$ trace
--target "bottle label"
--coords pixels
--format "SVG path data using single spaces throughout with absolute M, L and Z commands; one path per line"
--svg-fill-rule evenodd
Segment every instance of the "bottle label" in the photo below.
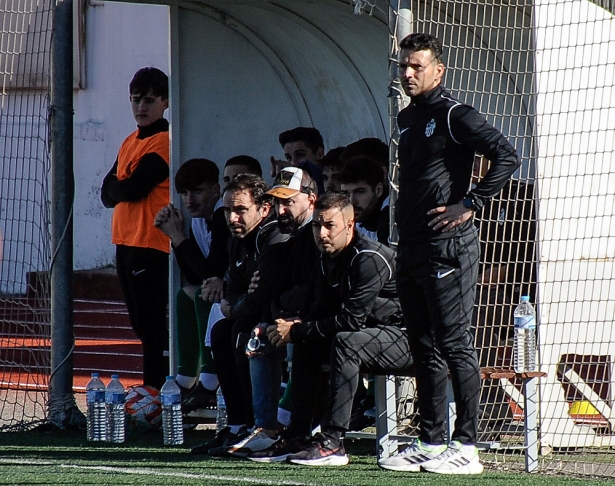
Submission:
M 104 402 L 105 400 L 105 391 L 101 390 L 88 390 L 86 393 L 86 399 L 88 403 L 100 402 Z
M 163 406 L 170 406 L 178 404 L 182 403 L 181 402 L 181 395 L 179 394 L 171 394 L 173 395 L 162 394 L 161 397 L 161 402 Z
M 515 328 L 520 329 L 536 329 L 536 324 L 535 317 L 530 315 L 531 316 L 522 316 L 514 317 L 514 324 Z
M 122 393 L 107 392 L 106 394 L 105 392 L 105 400 L 107 403 L 114 404 L 123 404 L 125 400 L 125 395 L 126 394 Z

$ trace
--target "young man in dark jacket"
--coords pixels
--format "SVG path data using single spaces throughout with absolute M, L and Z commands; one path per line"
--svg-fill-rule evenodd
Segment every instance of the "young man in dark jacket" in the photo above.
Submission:
M 230 235 L 225 219 L 220 197 L 219 170 L 215 162 L 207 159 L 195 158 L 184 162 L 177 171 L 174 181 L 176 190 L 191 218 L 189 232 L 184 231 L 185 222 L 181 211 L 170 204 L 162 208 L 156 216 L 154 224 L 171 240 L 173 251 L 185 284 L 176 295 L 177 360 L 178 364 L 176 379 L 182 390 L 182 408 L 185 413 L 204 408 L 216 407 L 215 393 L 218 383 L 210 347 L 205 344 L 209 313 L 212 302 L 201 299 L 201 285 L 208 279 L 217 279 L 221 282 L 228 267 L 227 243 Z

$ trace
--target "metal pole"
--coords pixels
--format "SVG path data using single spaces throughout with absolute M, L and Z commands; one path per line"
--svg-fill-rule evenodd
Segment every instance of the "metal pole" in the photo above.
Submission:
M 397 143 L 399 136 L 397 128 L 397 115 L 407 102 L 398 78 L 397 58 L 399 53 L 398 45 L 401 40 L 412 32 L 412 13 L 410 0 L 390 0 L 388 13 L 389 41 L 388 64 L 389 86 L 388 100 L 389 110 L 389 135 L 389 174 L 390 198 L 389 202 L 390 218 L 389 234 L 391 245 L 396 247 L 398 241 L 397 228 L 395 222 L 395 209 L 398 193 Z
M 411 22 L 410 0 L 390 0 L 388 11 L 389 43 L 388 57 L 389 91 L 388 97 L 389 111 L 389 150 L 390 222 L 389 234 L 391 245 L 396 247 L 398 240 L 395 222 L 395 205 L 397 200 L 398 186 L 397 143 L 398 138 L 396 118 L 398 113 L 403 106 L 403 92 L 400 85 L 397 72 L 398 41 L 410 32 Z M 379 454 L 379 458 L 385 458 L 395 453 L 398 447 L 398 440 L 391 435 L 397 435 L 396 381 L 394 377 L 375 376 L 375 383 L 377 402 L 377 434 Z
M 72 212 L 74 195 L 73 154 L 73 99 L 72 95 L 73 65 L 73 0 L 66 0 L 57 2 L 54 13 L 51 54 L 52 64 L 50 117 L 52 185 L 51 237 L 52 244 L 51 279 L 51 371 L 49 391 L 50 423 L 63 429 L 76 419 L 78 427 L 84 420 L 74 401 L 73 390 L 73 349 L 74 345 L 73 324 L 73 216 Z
M 523 378 L 524 404 L 524 425 L 525 467 L 526 472 L 536 471 L 539 465 L 538 460 L 539 446 L 537 416 L 538 406 L 537 378 L 533 377 Z

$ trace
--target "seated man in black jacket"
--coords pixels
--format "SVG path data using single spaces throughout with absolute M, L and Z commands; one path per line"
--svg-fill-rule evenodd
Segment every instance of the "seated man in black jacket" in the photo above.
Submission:
M 314 206 L 317 196 L 316 183 L 307 172 L 296 167 L 285 167 L 278 173 L 268 194 L 274 197 L 279 231 L 291 237 L 285 247 L 285 253 L 278 252 L 278 258 L 284 262 L 284 272 L 277 276 L 284 290 L 279 298 L 272 301 L 270 310 L 266 311 L 261 322 L 251 333 L 256 339 L 248 342 L 246 352 L 250 358 L 250 368 L 255 428 L 251 436 L 235 444 L 227 450 L 231 454 L 242 457 L 269 447 L 278 437 L 278 424 L 289 425 L 286 416 L 290 415 L 289 403 L 292 386 L 289 382 L 280 405 L 284 404 L 286 408 L 278 407 L 284 358 L 292 351 L 283 347 L 271 347 L 264 334 L 267 327 L 276 318 L 282 315 L 298 315 L 303 305 L 303 300 L 307 292 L 307 284 L 319 254 L 312 235 L 311 225 Z M 252 288 L 256 289 L 259 284 L 258 277 L 253 279 Z
M 278 347 L 290 342 L 294 343 L 292 375 L 293 389 L 291 423 L 285 435 L 267 450 L 250 455 L 251 460 L 263 462 L 289 461 L 297 464 L 330 465 L 344 465 L 349 461 L 341 441 L 350 419 L 353 398 L 357 387 L 360 372 L 410 367 L 411 360 L 406 336 L 402 329 L 401 309 L 396 294 L 394 252 L 383 245 L 367 238 L 355 231 L 353 209 L 347 196 L 341 193 L 327 193 L 316 202 L 312 225 L 313 235 L 320 254 L 310 285 L 311 296 L 306 301 L 309 307 L 295 319 L 278 319 L 268 329 L 269 340 Z M 323 364 L 330 366 L 329 406 L 322 425 L 322 432 L 309 441 L 314 425 L 313 420 L 319 389 L 326 381 L 322 380 Z
M 174 254 L 186 285 L 177 293 L 176 300 L 178 363 L 177 381 L 183 392 L 182 407 L 185 413 L 216 405 L 215 393 L 218 383 L 210 347 L 205 345 L 207 319 L 211 304 L 201 299 L 201 285 L 204 280 L 214 277 L 222 279 L 228 267 L 227 243 L 230 233 L 226 224 L 220 198 L 219 169 L 213 161 L 199 158 L 189 160 L 182 164 L 175 177 L 175 187 L 192 219 L 188 236 L 184 229 L 184 218 L 181 211 L 170 204 L 160 209 L 154 220 L 154 225 L 170 238 Z
M 243 439 L 254 422 L 251 385 L 248 359 L 245 353 L 245 347 L 237 346 L 237 339 L 240 333 L 249 333 L 260 321 L 264 311 L 281 292 L 281 281 L 278 277 L 283 271 L 284 259 L 279 258 L 282 246 L 289 237 L 279 232 L 270 197 L 266 194 L 267 186 L 263 178 L 250 174 L 239 174 L 226 187 L 223 197 L 223 204 L 226 221 L 231 234 L 228 246 L 229 268 L 224 296 L 219 305 L 223 318 L 214 324 L 211 330 L 212 351 L 220 385 L 225 400 L 229 426 L 220 431 L 213 440 L 192 449 L 195 454 L 225 455 L 227 448 Z M 257 270 L 260 276 L 259 287 L 249 293 L 251 279 Z

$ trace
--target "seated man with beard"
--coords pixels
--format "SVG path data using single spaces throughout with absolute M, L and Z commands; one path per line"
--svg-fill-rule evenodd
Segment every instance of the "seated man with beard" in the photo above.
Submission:
M 231 235 L 228 248 L 229 262 L 224 298 L 219 305 L 220 311 L 224 318 L 216 322 L 211 329 L 211 347 L 221 389 L 227 408 L 228 426 L 220 431 L 213 440 L 192 449 L 194 454 L 225 455 L 227 447 L 249 435 L 248 430 L 253 425 L 252 394 L 248 360 L 243 349 L 237 349 L 237 338 L 240 333 L 250 332 L 260 321 L 264 311 L 283 289 L 278 276 L 283 273 L 283 261 L 279 257 L 289 236 L 280 233 L 271 208 L 271 196 L 267 195 L 267 186 L 263 178 L 250 174 L 239 174 L 227 186 L 223 196 L 224 213 Z M 251 280 L 256 270 L 261 275 L 260 286 L 254 291 L 249 293 Z
M 270 345 L 264 331 L 274 319 L 281 316 L 298 315 L 304 304 L 303 300 L 307 292 L 306 286 L 317 258 L 318 251 L 311 232 L 312 215 L 317 196 L 316 183 L 306 171 L 295 167 L 286 167 L 279 172 L 271 189 L 266 193 L 274 198 L 274 204 L 277 214 L 278 230 L 283 234 L 289 234 L 291 238 L 284 246 L 284 253 L 277 256 L 283 263 L 284 270 L 279 276 L 286 291 L 276 300 L 263 316 L 262 322 L 252 331 L 252 339 L 248 343 L 246 351 L 250 359 L 250 369 L 255 428 L 251 435 L 228 448 L 228 453 L 236 456 L 243 457 L 270 447 L 278 438 L 278 405 L 283 363 L 287 352 L 286 347 L 275 348 Z M 258 277 L 252 281 L 254 290 L 258 285 Z M 290 385 L 286 393 L 290 393 Z

